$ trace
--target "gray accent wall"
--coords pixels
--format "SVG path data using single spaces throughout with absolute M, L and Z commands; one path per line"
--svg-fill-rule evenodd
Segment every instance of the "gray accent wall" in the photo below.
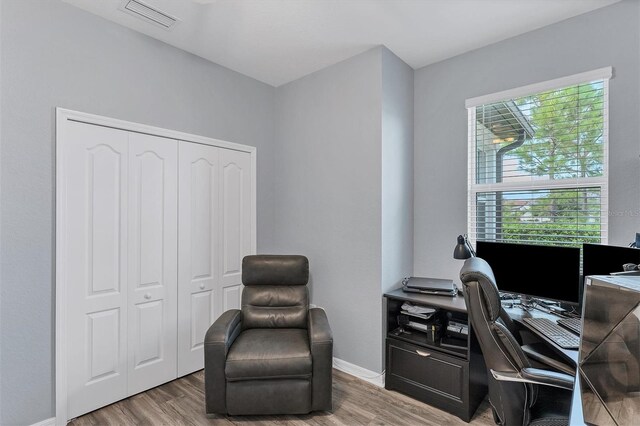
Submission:
M 311 302 L 326 309 L 334 337 L 334 356 L 373 371 L 381 371 L 380 347 L 381 301 L 381 190 L 381 48 L 376 48 L 278 88 L 276 96 L 276 134 L 274 146 L 274 206 L 274 231 L 275 250 L 280 253 L 298 253 L 306 255 L 310 261 L 310 281 Z
M 414 171 L 413 156 L 413 144 L 414 72 L 412 68 L 386 48 L 382 48 L 382 177 L 381 181 L 382 197 L 382 272 L 381 285 L 383 293 L 400 286 L 402 278 L 411 275 L 413 267 L 413 214 L 413 175 Z
M 625 0 L 613 5 L 416 70 L 415 75 L 415 182 L 415 242 L 414 275 L 451 278 L 457 279 L 462 262 L 451 258 L 457 235 L 467 231 L 467 111 L 464 106 L 466 99 L 609 66 L 613 66 L 614 76 L 610 81 L 609 162 L 609 244 L 628 245 L 640 229 L 640 1 Z M 531 260 L 522 259 L 525 270 Z
M 309 256 L 311 277 L 311 302 L 326 309 L 333 332 L 335 357 L 375 372 L 383 371 L 383 315 L 382 295 L 385 290 L 398 285 L 402 277 L 410 274 L 412 269 L 413 201 L 413 70 L 385 47 L 378 47 L 278 88 L 276 96 L 276 135 L 274 145 L 274 248 L 281 253 L 301 253 Z
M 413 110 L 414 70 L 389 50 L 383 47 L 382 52 L 382 147 L 381 158 L 382 172 L 381 187 L 382 227 L 381 290 L 382 294 L 400 286 L 403 278 L 411 275 L 413 267 L 413 196 Z M 386 304 L 381 305 L 381 341 L 382 347 L 378 350 L 384 367 L 386 354 L 384 348 L 384 342 L 386 330 Z
M 55 170 L 54 107 L 62 107 L 226 140 L 258 147 L 258 251 L 268 250 L 272 236 L 272 193 L 271 178 L 274 88 L 58 1 L 2 0 L 0 4 L 1 53 L 0 60 L 1 121 L 0 170 L 0 347 L 2 351 L 0 362 L 0 424 L 30 424 L 54 416 L 54 293 L 54 176 Z

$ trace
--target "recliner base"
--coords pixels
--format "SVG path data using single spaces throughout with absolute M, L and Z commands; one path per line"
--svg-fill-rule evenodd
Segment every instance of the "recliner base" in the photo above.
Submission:
M 226 406 L 229 415 L 263 415 L 286 414 L 307 414 L 312 411 L 311 396 L 311 381 L 304 379 L 276 379 L 272 380 L 251 380 L 227 382 Z

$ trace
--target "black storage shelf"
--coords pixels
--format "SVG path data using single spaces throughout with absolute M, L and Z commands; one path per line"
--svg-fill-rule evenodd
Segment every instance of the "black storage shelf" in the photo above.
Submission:
M 476 339 L 470 326 L 466 340 L 456 340 L 464 346 L 459 349 L 441 345 L 441 337 L 446 337 L 446 326 L 449 319 L 467 324 L 468 320 L 464 300 L 461 296 L 451 297 L 406 293 L 400 290 L 395 290 L 384 295 L 386 299 L 386 371 L 385 388 L 398 391 L 426 403 L 451 413 L 468 422 L 487 393 L 486 368 Z M 395 334 L 399 326 L 397 318 L 403 303 L 408 301 L 413 304 L 437 309 L 434 318 L 442 329 L 440 336 L 433 340 L 428 333 L 403 326 L 409 333 Z

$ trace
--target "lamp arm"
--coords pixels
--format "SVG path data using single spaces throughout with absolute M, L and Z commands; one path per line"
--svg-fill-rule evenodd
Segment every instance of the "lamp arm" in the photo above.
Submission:
M 470 252 L 472 257 L 477 257 L 476 254 L 476 253 L 473 247 L 469 241 L 468 238 L 468 237 L 465 233 L 464 237 L 465 241 L 465 245 L 466 245 Z

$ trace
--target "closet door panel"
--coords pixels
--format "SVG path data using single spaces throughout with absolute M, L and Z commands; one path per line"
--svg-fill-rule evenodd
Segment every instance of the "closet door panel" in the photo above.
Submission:
M 223 304 L 222 308 L 223 312 L 229 309 L 240 308 L 240 301 L 242 288 L 241 273 L 243 257 L 252 253 L 252 186 L 251 157 L 249 153 L 231 150 L 221 150 L 221 195 L 222 215 L 220 224 L 221 234 L 221 287 Z
M 127 160 L 128 150 L 127 133 L 104 127 L 72 122 L 66 128 L 65 144 L 61 152 L 62 179 L 57 184 L 62 187 L 64 209 L 61 220 L 63 224 L 65 246 L 61 254 L 65 267 L 66 283 L 67 347 L 68 383 L 67 406 L 69 419 L 121 399 L 127 396 L 127 308 L 127 198 L 128 179 Z
M 241 309 L 241 297 L 243 285 L 239 284 L 232 284 L 222 288 L 223 296 L 223 308 L 222 312 L 231 309 Z
M 128 356 L 128 394 L 132 395 L 176 378 L 177 372 L 177 159 L 177 140 L 136 133 L 129 133 L 129 251 Z
M 181 142 L 179 148 L 179 231 L 178 340 L 178 375 L 181 376 L 203 368 L 204 364 L 204 355 L 203 344 L 206 331 L 220 314 L 221 303 L 219 289 L 219 234 L 218 230 L 219 216 L 219 148 L 192 143 Z

